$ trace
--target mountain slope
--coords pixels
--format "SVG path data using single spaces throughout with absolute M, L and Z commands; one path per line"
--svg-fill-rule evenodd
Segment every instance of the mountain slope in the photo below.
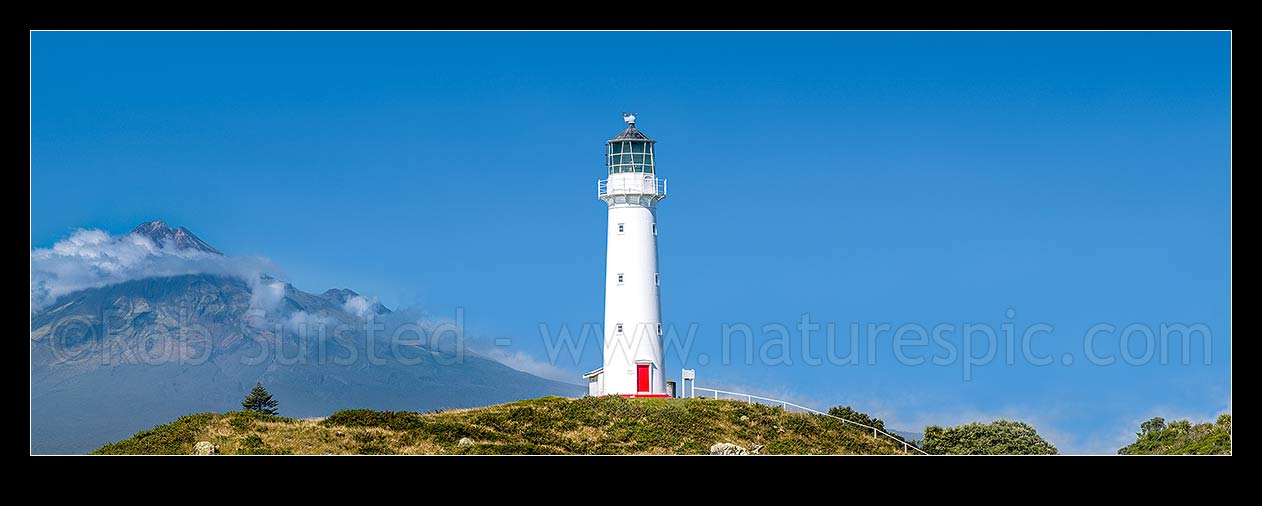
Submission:
M 481 406 L 546 395 L 581 395 L 585 388 L 529 375 L 444 341 L 442 347 L 422 324 L 343 288 L 315 295 L 263 275 L 253 280 L 207 273 L 145 278 L 69 293 L 31 316 L 31 444 L 33 453 L 80 453 L 189 412 L 236 410 L 249 388 L 260 381 L 281 400 L 281 413 L 301 417 L 319 416 L 346 406 L 399 410 L 424 410 Z M 137 234 L 152 233 L 173 247 L 220 254 L 189 232 L 147 222 L 136 229 Z M 388 330 L 406 326 L 415 331 L 395 338 Z
M 220 453 L 341 454 L 706 454 L 714 443 L 733 443 L 749 449 L 762 444 L 761 454 L 902 454 L 902 449 L 892 442 L 829 417 L 787 412 L 781 408 L 735 401 L 700 399 L 630 399 L 614 396 L 571 399 L 548 397 L 474 409 L 429 413 L 343 410 L 323 419 L 298 420 L 241 413 L 191 415 L 96 450 L 98 454 L 190 454 L 198 441 L 208 441 L 218 446 Z M 462 437 L 471 441 L 461 446 Z
M 335 302 L 344 306 L 348 304 L 363 306 L 356 309 L 361 314 L 371 311 L 374 314 L 381 315 L 391 313 L 392 311 L 378 302 L 367 300 L 354 291 L 347 288 L 342 288 L 338 289 L 329 289 L 322 293 L 321 297 Z

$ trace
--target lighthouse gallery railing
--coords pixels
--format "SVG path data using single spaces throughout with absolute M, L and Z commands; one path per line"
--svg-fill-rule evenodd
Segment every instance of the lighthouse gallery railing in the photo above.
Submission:
M 757 403 L 769 405 L 779 405 L 786 410 L 793 408 L 809 413 L 836 419 L 848 424 L 872 431 L 874 437 L 884 436 L 902 445 L 905 453 L 911 450 L 926 455 L 929 454 L 906 441 L 874 427 L 856 422 L 810 408 L 782 400 L 769 398 L 748 394 L 694 386 L 690 389 L 693 397 L 698 390 L 713 393 L 715 399 L 719 399 L 721 394 L 726 394 L 733 400 L 742 400 L 749 403 Z
M 651 195 L 666 196 L 666 180 L 657 178 L 653 176 L 646 176 L 642 178 L 631 178 L 618 180 L 611 184 L 609 179 L 601 180 L 598 181 L 598 197 L 602 197 L 611 194 Z

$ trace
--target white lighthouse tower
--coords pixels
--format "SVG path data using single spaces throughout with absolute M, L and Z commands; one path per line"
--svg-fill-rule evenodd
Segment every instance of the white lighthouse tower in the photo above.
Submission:
M 608 205 L 608 221 L 605 297 L 603 367 L 584 375 L 589 381 L 589 393 L 593 395 L 618 395 L 630 397 L 668 397 L 664 372 L 663 335 L 659 291 L 661 281 L 657 261 L 657 204 L 666 197 L 666 180 L 657 178 L 655 167 L 654 142 L 635 127 L 636 115 L 623 113 L 626 129 L 606 143 L 606 160 L 608 179 L 598 181 L 598 197 Z

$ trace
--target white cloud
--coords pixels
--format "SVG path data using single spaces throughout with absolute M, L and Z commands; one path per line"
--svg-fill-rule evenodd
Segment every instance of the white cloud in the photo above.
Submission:
M 251 284 L 251 298 L 250 305 L 251 309 L 258 309 L 262 310 L 266 313 L 273 313 L 285 295 L 285 291 L 286 283 L 274 280 L 262 280 L 257 278 Z
M 544 378 L 565 383 L 579 385 L 580 374 L 574 371 L 563 369 L 547 362 L 536 358 L 529 354 L 519 350 L 512 350 L 501 347 L 494 347 L 485 349 L 479 349 L 474 352 L 516 370 Z
M 259 274 L 275 268 L 266 258 L 225 256 L 192 249 L 180 249 L 158 245 L 146 237 L 131 233 L 115 237 L 101 230 L 79 229 L 67 238 L 54 244 L 51 248 L 38 248 L 30 250 L 30 309 L 32 313 L 45 308 L 62 296 L 80 290 L 105 286 L 138 279 L 193 274 L 210 274 L 236 277 L 257 285 Z
M 305 311 L 297 311 L 290 315 L 284 324 L 285 329 L 301 336 L 318 334 L 322 332 L 328 332 L 327 328 L 336 321 L 323 315 L 309 313 Z
M 343 305 L 344 310 L 361 318 L 366 318 L 375 313 L 373 309 L 379 300 L 375 297 L 369 299 L 358 295 L 348 299 Z

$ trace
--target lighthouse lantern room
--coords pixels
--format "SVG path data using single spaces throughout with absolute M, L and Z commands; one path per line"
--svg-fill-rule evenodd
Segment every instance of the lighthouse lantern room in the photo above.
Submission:
M 667 397 L 659 290 L 662 281 L 658 268 L 657 244 L 658 230 L 656 215 L 658 203 L 666 197 L 666 180 L 656 177 L 654 141 L 636 128 L 636 114 L 623 113 L 626 129 L 607 142 L 605 156 L 608 178 L 597 182 L 598 197 L 607 204 L 608 214 L 603 355 L 603 367 L 585 374 L 591 395 L 619 395 L 627 397 Z

